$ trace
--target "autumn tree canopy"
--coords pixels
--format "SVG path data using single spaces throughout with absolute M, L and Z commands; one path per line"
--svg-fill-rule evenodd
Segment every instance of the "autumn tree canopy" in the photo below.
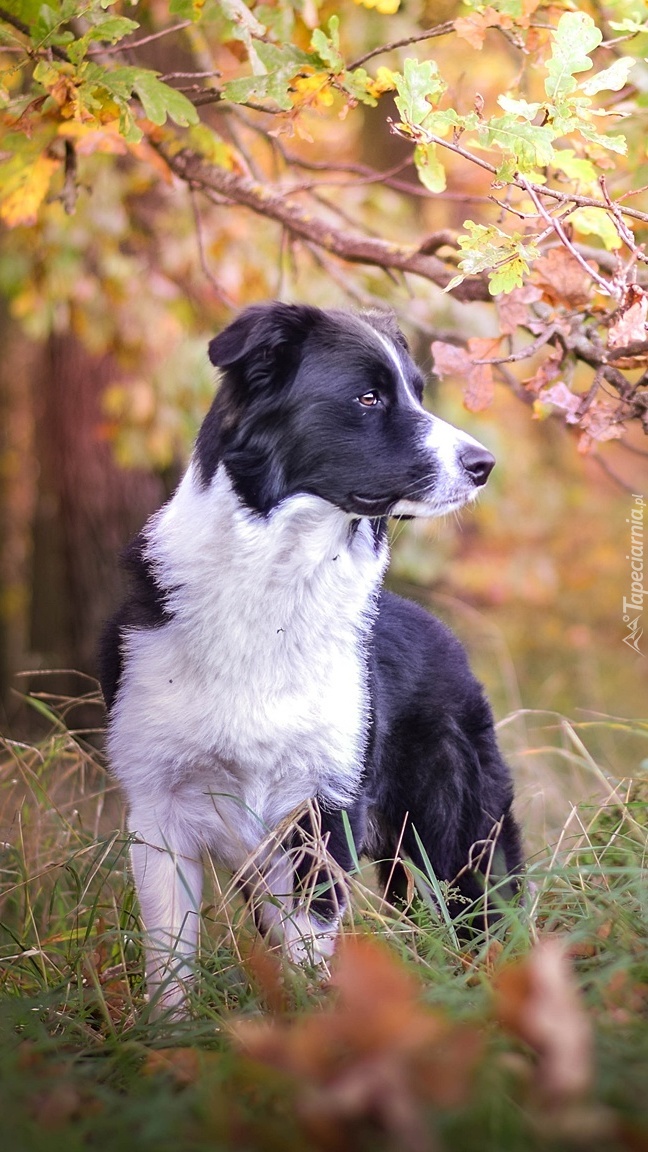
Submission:
M 648 6 L 640 0 L 575 5 L 571 0 L 505 0 L 429 3 L 425 0 L 265 0 L 141 0 L 48 0 L 9 0 L 0 10 L 1 121 L 0 214 L 6 229 L 0 284 L 13 313 L 34 337 L 71 329 L 95 352 L 112 351 L 123 370 L 123 381 L 105 395 L 106 427 L 123 459 L 166 463 L 186 437 L 186 414 L 207 382 L 194 365 L 191 337 L 250 300 L 279 294 L 320 302 L 389 303 L 430 341 L 435 371 L 463 381 L 465 404 L 475 411 L 490 405 L 495 379 L 504 380 L 542 419 L 552 415 L 575 427 L 581 452 L 648 424 L 646 118 Z M 470 303 L 491 302 L 493 319 L 474 325 Z

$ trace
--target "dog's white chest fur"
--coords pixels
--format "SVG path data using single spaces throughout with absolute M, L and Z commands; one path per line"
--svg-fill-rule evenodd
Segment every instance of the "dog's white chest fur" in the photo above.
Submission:
M 238 867 L 270 830 L 299 803 L 316 794 L 333 806 L 346 804 L 358 788 L 366 738 L 368 701 L 365 638 L 371 623 L 374 594 L 386 562 L 386 548 L 376 555 L 370 524 L 361 520 L 353 533 L 348 515 L 316 496 L 300 495 L 283 502 L 265 520 L 242 507 L 222 465 L 208 488 L 201 488 L 192 464 L 173 499 L 157 515 L 147 529 L 148 554 L 167 593 L 172 620 L 157 628 L 133 631 L 126 637 L 123 680 L 113 711 L 108 745 L 112 763 L 133 804 L 141 809 L 142 803 L 187 824 L 229 867 Z

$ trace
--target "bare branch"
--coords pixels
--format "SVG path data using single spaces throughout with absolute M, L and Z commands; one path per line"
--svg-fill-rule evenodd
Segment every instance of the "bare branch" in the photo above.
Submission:
M 86 56 L 105 55 L 110 55 L 137 48 L 179 31 L 192 25 L 193 21 L 189 20 L 185 20 L 162 30 L 133 41 L 123 41 L 111 47 L 105 48 L 100 48 L 88 51 Z
M 403 47 L 426 40 L 446 35 L 454 31 L 454 21 L 447 21 L 423 32 L 391 42 L 369 51 L 347 65 L 349 71 L 359 67 L 375 56 Z
M 222 196 L 282 225 L 292 234 L 350 262 L 375 266 L 391 272 L 397 271 L 419 275 L 445 289 L 455 272 L 435 256 L 422 254 L 416 246 L 393 243 L 355 231 L 343 231 L 309 212 L 288 197 L 283 189 L 269 186 L 203 162 L 195 153 L 186 150 L 172 157 L 159 148 L 171 170 L 191 187 Z M 453 290 L 453 295 L 460 300 L 486 300 L 490 299 L 485 279 L 468 278 Z

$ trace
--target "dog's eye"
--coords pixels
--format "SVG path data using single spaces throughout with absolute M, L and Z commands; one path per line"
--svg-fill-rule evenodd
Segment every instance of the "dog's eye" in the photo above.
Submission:
M 357 397 L 359 403 L 366 407 L 376 407 L 381 401 L 379 394 L 376 390 L 370 390 Z

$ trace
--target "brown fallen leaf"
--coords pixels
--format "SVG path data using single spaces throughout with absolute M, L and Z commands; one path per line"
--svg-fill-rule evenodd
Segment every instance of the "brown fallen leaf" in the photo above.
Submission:
M 389 1135 L 404 1152 L 429 1152 L 431 1137 L 423 1106 L 430 1103 L 442 1108 L 455 1107 L 466 1098 L 483 1043 L 476 1028 L 451 1023 L 442 1012 L 422 1003 L 420 981 L 387 947 L 370 938 L 352 938 L 342 942 L 331 983 L 339 994 L 327 1011 L 298 1016 L 297 1020 L 240 1021 L 232 1031 L 236 1042 L 252 1058 L 291 1076 L 296 1096 L 296 1106 L 312 1143 L 321 1149 L 353 1148 L 358 1125 L 370 1123 Z
M 579 413 L 582 403 L 582 397 L 572 392 L 563 381 L 561 381 L 545 389 L 539 394 L 539 400 L 544 403 L 548 403 L 559 409 L 564 415 L 565 423 L 570 424 L 579 423 Z
M 150 1050 L 147 1054 L 142 1070 L 143 1075 L 167 1074 L 180 1086 L 186 1086 L 195 1082 L 200 1074 L 200 1056 L 195 1048 L 171 1048 Z
M 590 1025 L 573 978 L 566 954 L 566 945 L 556 938 L 544 939 L 524 958 L 501 969 L 494 983 L 496 1015 L 504 1028 L 530 1046 L 537 1053 L 537 1085 L 540 1092 L 550 1103 L 559 1104 L 583 1097 L 592 1082 L 592 1038 Z

